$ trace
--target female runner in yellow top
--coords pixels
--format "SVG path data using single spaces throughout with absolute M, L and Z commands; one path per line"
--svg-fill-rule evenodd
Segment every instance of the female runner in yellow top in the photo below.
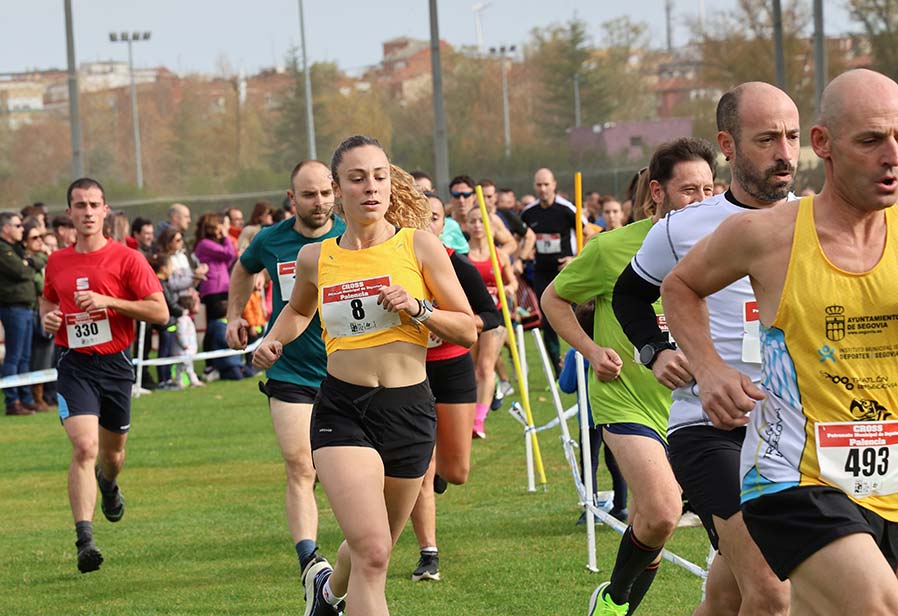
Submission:
M 429 329 L 438 337 L 470 348 L 477 336 L 472 311 L 439 238 L 426 231 L 431 216 L 429 204 L 405 172 L 391 164 L 379 142 L 363 135 L 346 139 L 335 151 L 331 165 L 335 194 L 340 199 L 347 228 L 342 236 L 303 247 L 298 254 L 295 285 L 290 300 L 254 355 L 254 365 L 266 369 L 281 355 L 282 347 L 302 333 L 318 307 L 328 356 L 326 376 L 313 408 L 311 443 L 316 470 L 345 537 L 333 569 L 321 556 L 308 564 L 302 576 L 306 594 L 305 616 L 339 614 L 344 602 L 347 616 L 381 616 L 389 613 L 384 592 L 390 554 L 415 502 L 433 451 L 436 423 L 433 399 L 426 377 L 425 360 Z M 432 300 L 441 308 L 434 312 Z

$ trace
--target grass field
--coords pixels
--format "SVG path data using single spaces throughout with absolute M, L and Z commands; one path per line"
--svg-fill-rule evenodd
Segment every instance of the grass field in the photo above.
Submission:
M 99 572 L 83 575 L 76 570 L 73 525 L 66 495 L 66 476 L 70 447 L 54 413 L 25 417 L 3 417 L 0 438 L 0 614 L 7 615 L 288 615 L 301 614 L 304 607 L 297 563 L 283 513 L 283 471 L 264 400 L 253 381 L 231 383 L 216 382 L 203 389 L 154 393 L 135 401 L 127 461 L 120 481 L 129 506 L 122 522 L 110 525 L 97 509 L 94 534 L 106 560 Z M 437 498 L 442 581 L 412 583 L 409 576 L 419 557 L 413 533 L 409 527 L 394 550 L 386 589 L 392 614 L 399 616 L 449 615 L 584 615 L 591 590 L 609 575 L 620 536 L 606 527 L 597 527 L 599 574 L 586 571 L 585 527 L 577 527 L 577 499 L 556 430 L 541 433 L 540 442 L 548 480 L 545 492 L 527 493 L 521 428 L 503 408 L 487 419 L 488 439 L 474 442 L 470 482 Z M 700 580 L 665 561 L 639 615 L 689 615 L 700 598 Z M 704 563 L 708 543 L 702 528 L 680 529 L 668 547 L 695 563 Z M 318 490 L 320 521 L 319 545 L 325 555 L 333 555 L 341 537 L 322 490 Z M 554 416 L 543 378 L 533 365 L 531 383 L 536 423 L 542 424 Z M 602 474 L 599 488 L 608 488 L 609 480 Z

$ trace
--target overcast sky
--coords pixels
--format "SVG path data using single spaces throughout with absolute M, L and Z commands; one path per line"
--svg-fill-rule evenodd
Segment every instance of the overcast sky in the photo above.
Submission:
M 192 72 L 215 73 L 224 62 L 235 70 L 242 68 L 249 74 L 282 63 L 288 49 L 299 44 L 298 0 L 72 0 L 77 62 L 128 58 L 125 44 L 109 42 L 109 31 L 151 30 L 152 40 L 134 45 L 136 67 L 163 66 L 182 74 Z M 334 61 L 346 71 L 377 63 L 381 57 L 381 42 L 399 36 L 429 38 L 428 0 L 304 0 L 308 52 L 311 62 Z M 655 47 L 665 45 L 664 0 L 629 0 L 623 3 L 600 0 L 493 0 L 480 12 L 485 47 L 525 42 L 531 29 L 579 17 L 588 23 L 591 35 L 597 39 L 601 23 L 624 14 L 649 24 Z M 64 0 L 0 0 L 0 73 L 66 67 Z M 476 44 L 474 0 L 439 0 L 440 37 L 454 45 Z M 675 44 L 688 40 L 687 20 L 696 18 L 702 4 L 707 16 L 734 7 L 737 0 L 674 0 Z M 829 35 L 859 28 L 848 19 L 843 2 L 826 2 L 826 30 Z

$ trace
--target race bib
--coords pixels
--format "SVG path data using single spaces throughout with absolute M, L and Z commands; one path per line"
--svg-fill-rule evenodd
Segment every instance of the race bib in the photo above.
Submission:
M 555 254 L 561 252 L 561 235 L 556 233 L 557 234 L 536 234 L 536 243 L 535 245 L 537 253 L 544 254 Z
M 296 265 L 294 260 L 289 262 L 278 262 L 277 267 L 278 279 L 281 296 L 284 303 L 288 302 L 291 296 L 295 281 Z
M 742 360 L 747 363 L 760 364 L 761 360 L 760 329 L 759 310 L 756 301 L 744 302 L 743 317 Z
M 673 338 L 670 336 L 669 329 L 666 322 L 666 317 L 664 313 L 656 314 L 656 318 L 658 326 L 663 333 L 667 334 L 668 342 L 673 342 Z M 640 355 L 639 349 L 634 348 L 634 360 L 636 363 L 640 363 L 639 355 Z
M 107 310 L 103 308 L 87 312 L 64 315 L 69 348 L 75 349 L 93 346 L 112 341 L 112 337 L 109 318 Z
M 837 422 L 816 424 L 816 446 L 821 479 L 840 488 L 848 494 L 858 499 L 870 496 L 885 496 L 898 492 L 898 474 L 893 470 L 898 459 L 898 421 L 864 422 Z
M 361 335 L 402 325 L 398 312 L 389 312 L 377 303 L 380 288 L 391 285 L 391 279 L 389 275 L 379 277 L 347 282 L 322 288 L 321 319 L 330 337 L 349 337 Z

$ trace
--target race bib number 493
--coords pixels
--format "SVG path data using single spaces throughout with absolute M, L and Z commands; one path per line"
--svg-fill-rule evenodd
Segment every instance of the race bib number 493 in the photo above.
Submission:
M 837 486 L 856 499 L 875 495 L 882 496 L 898 493 L 898 474 L 894 469 L 898 459 L 898 421 L 868 422 L 856 422 L 816 423 L 817 453 L 821 479 Z
M 390 275 L 366 279 L 322 287 L 321 318 L 330 337 L 352 337 L 401 325 L 401 320 L 398 312 L 389 312 L 376 302 L 381 288 L 390 285 Z
M 108 313 L 105 308 L 83 313 L 65 314 L 65 322 L 69 348 L 81 348 L 93 346 L 111 341 L 112 337 Z

